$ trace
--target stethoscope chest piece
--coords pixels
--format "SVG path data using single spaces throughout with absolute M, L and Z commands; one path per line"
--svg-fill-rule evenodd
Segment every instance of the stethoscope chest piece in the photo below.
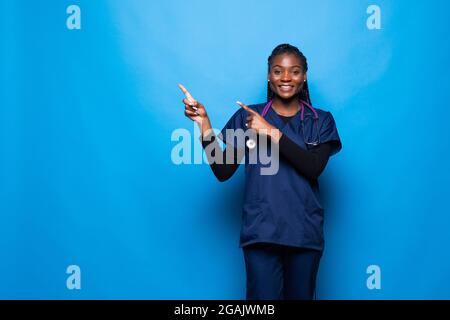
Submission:
M 248 140 L 247 140 L 246 144 L 249 149 L 254 149 L 256 147 L 256 143 L 255 140 L 251 139 L 250 139 Z

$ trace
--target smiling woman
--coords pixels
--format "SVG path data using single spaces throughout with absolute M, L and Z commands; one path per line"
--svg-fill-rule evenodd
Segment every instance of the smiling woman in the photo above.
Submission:
M 298 58 L 293 55 L 285 54 L 274 57 L 273 65 L 269 71 L 269 81 L 271 84 L 271 91 L 276 93 L 279 98 L 284 99 L 290 99 L 294 94 L 298 94 L 301 90 L 304 82 L 306 82 L 306 74 L 301 66 Z
M 227 181 L 235 172 L 245 154 L 246 186 L 241 232 L 240 245 L 243 249 L 247 276 L 247 299 L 310 299 L 314 297 L 316 277 L 323 248 L 323 207 L 320 202 L 318 180 L 330 157 L 341 149 L 341 143 L 332 114 L 312 107 L 307 82 L 307 60 L 297 47 L 287 44 L 283 44 L 276 47 L 268 59 L 268 91 L 266 103 L 248 106 L 238 101 L 242 108 L 235 113 L 225 126 L 219 136 L 226 144 L 226 150 L 222 151 L 217 142 L 205 107 L 180 85 L 184 95 L 185 115 L 199 125 L 205 150 L 213 143 L 217 153 L 212 156 L 220 161 L 210 160 L 212 171 L 220 181 Z M 264 165 L 261 161 L 254 163 L 247 160 L 254 150 L 242 141 L 237 142 L 227 136 L 227 130 L 253 130 L 258 134 L 257 139 L 258 143 L 270 138 L 272 154 L 280 155 L 279 169 L 268 176 L 260 173 Z M 237 149 L 232 154 L 241 156 L 225 157 L 229 148 Z
M 268 60 L 268 92 L 267 97 L 268 101 L 273 100 L 272 107 L 276 110 L 278 114 L 285 116 L 290 116 L 293 110 L 295 110 L 294 115 L 298 110 L 299 105 L 297 100 L 302 99 L 311 105 L 307 80 L 307 64 L 306 59 L 302 53 L 286 45 L 282 45 L 275 48 Z

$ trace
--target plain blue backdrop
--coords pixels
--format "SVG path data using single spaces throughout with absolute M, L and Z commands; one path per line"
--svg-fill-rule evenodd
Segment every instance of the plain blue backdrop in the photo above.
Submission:
M 139 0 L 59 1 L 0 0 L 0 299 L 243 299 L 245 295 L 245 273 L 242 253 L 238 245 L 244 177 L 242 167 L 230 182 L 218 183 L 207 165 L 173 165 L 171 133 L 181 127 L 194 133 L 194 126 L 184 115 L 178 83 L 183 83 L 207 108 L 214 127 L 220 129 L 237 109 L 236 99 L 249 104 L 265 101 L 267 57 L 277 44 L 287 42 L 299 47 L 308 58 L 310 87 L 313 105 L 333 113 L 344 145 L 342 152 L 331 159 L 320 180 L 325 209 L 325 250 L 318 277 L 318 299 L 450 299 L 450 210 L 446 201 L 450 199 L 449 101 L 450 95 L 449 67 L 450 45 L 448 40 L 450 3 L 446 1 L 329 0 L 313 1 L 224 1 L 149 1 Z M 66 267 L 75 264 L 81 267 L 81 290 L 66 289 Z M 81 7 L 81 30 L 68 30 L 66 8 L 73 3 Z M 366 8 L 373 3 L 381 7 L 381 30 L 368 30 Z M 366 285 L 368 265 L 381 267 L 381 290 L 369 290 Z

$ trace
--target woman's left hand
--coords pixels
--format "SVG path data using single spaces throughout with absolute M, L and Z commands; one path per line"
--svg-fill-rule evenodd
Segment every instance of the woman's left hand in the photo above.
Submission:
M 245 110 L 250 114 L 247 118 L 246 127 L 249 129 L 253 129 L 258 133 L 256 134 L 261 134 L 270 136 L 273 141 L 278 142 L 282 135 L 281 131 L 276 128 L 270 124 L 257 112 L 241 102 L 238 101 L 237 104 L 241 106 Z

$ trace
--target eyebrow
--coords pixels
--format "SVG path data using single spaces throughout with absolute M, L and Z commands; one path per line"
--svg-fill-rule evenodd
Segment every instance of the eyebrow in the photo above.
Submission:
M 273 68 L 278 67 L 285 68 L 283 66 L 279 65 L 275 65 L 273 66 L 271 67 Z M 293 65 L 295 66 L 291 66 L 291 68 L 298 67 L 298 68 L 302 68 L 302 66 L 298 65 Z

